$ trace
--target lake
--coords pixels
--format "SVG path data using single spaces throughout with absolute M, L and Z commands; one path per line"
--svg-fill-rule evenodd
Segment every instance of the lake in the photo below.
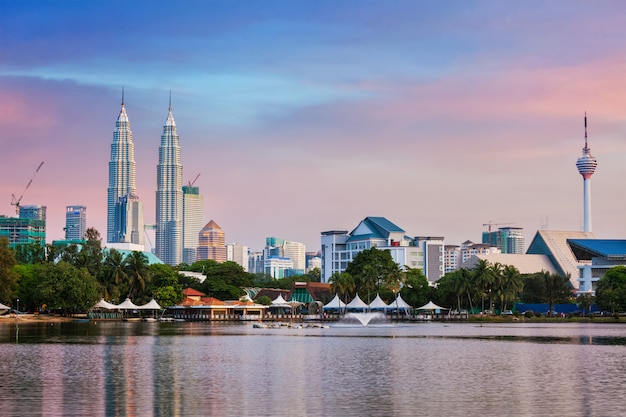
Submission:
M 249 323 L 223 324 L 197 323 L 65 322 L 0 323 L 0 415 L 5 416 L 406 416 L 609 416 L 626 415 L 626 326 L 615 324 L 569 323 L 527 324 L 430 323 L 362 326 L 337 324 L 327 328 L 304 328 L 256 329 Z

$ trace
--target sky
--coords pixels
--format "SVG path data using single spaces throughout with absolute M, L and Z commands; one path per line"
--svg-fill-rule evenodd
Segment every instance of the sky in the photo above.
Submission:
M 224 229 L 228 243 L 240 243 L 261 250 L 268 235 L 305 243 L 308 251 L 319 251 L 321 231 L 354 229 L 366 216 L 383 216 L 405 230 L 408 236 L 443 236 L 447 245 L 480 240 L 487 223 L 524 228 L 527 246 L 538 229 L 583 230 L 582 178 L 574 165 L 584 146 L 584 115 L 587 111 L 589 146 L 599 165 L 591 181 L 593 230 L 597 238 L 626 238 L 626 3 L 622 1 L 473 1 L 362 0 L 134 1 L 22 1 L 0 0 L 0 214 L 13 216 L 12 195 L 22 196 L 21 204 L 47 205 L 47 241 L 64 238 L 65 206 L 86 205 L 88 225 L 106 237 L 108 161 L 122 94 L 133 134 L 137 172 L 137 193 L 144 203 L 146 223 L 154 223 L 158 150 L 171 94 L 173 111 L 180 137 L 184 185 L 194 180 L 204 198 L 206 223 L 212 219 Z M 23 191 L 41 161 L 45 162 L 27 191 Z

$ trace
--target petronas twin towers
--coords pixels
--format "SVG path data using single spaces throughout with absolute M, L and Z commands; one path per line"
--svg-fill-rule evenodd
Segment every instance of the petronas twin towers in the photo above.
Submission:
M 134 147 L 130 125 L 122 97 L 121 110 L 117 120 L 111 147 L 111 160 L 109 164 L 108 208 L 107 227 L 107 242 L 115 243 L 144 245 L 144 237 L 143 205 L 136 194 L 135 179 L 136 164 L 134 158 Z M 179 139 L 173 115 L 170 95 L 170 104 L 161 139 L 157 169 L 156 214 L 156 256 L 167 264 L 176 265 L 182 262 L 182 206 L 183 202 L 182 179 L 182 167 L 180 153 Z

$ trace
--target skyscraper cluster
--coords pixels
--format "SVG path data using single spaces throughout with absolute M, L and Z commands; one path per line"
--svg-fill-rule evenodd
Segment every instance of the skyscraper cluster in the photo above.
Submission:
M 187 190 L 187 217 L 183 212 L 183 197 L 181 152 L 176 125 L 173 115 L 170 95 L 168 114 L 162 131 L 157 168 L 155 255 L 170 266 L 180 264 L 184 260 L 192 263 L 195 259 L 195 250 L 202 221 L 202 200 L 197 186 Z M 109 166 L 107 235 L 107 243 L 135 244 L 144 245 L 144 220 L 143 205 L 136 192 L 135 181 L 135 173 L 134 146 L 128 117 L 122 96 L 122 107 L 116 123 L 111 150 L 111 159 Z M 183 260 L 183 246 L 193 248 L 193 257 L 189 250 Z M 195 234 L 195 247 L 191 238 L 183 243 L 184 232 L 191 237 Z M 193 231 L 195 225 L 198 230 Z

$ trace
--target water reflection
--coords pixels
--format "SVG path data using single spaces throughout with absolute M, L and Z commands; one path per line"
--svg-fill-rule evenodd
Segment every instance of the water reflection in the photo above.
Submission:
M 530 415 L 618 415 L 626 413 L 626 406 L 619 400 L 626 385 L 623 379 L 626 368 L 626 327 L 609 325 L 490 326 L 428 324 L 424 325 L 314 329 L 254 329 L 249 325 L 212 325 L 204 323 L 98 323 L 50 323 L 0 324 L 1 415 L 178 416 L 207 415 L 247 416 L 268 415 Z

